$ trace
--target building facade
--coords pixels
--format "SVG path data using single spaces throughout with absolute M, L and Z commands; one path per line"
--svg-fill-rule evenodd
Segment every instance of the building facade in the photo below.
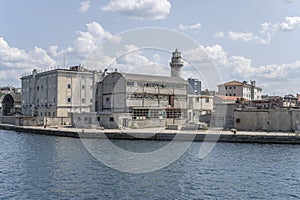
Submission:
M 201 81 L 197 80 L 199 79 L 190 78 L 186 81 L 189 83 L 189 94 L 200 95 L 201 95 Z
M 116 72 L 114 72 L 107 75 L 102 81 L 98 83 L 97 92 L 97 111 L 100 117 L 99 121 L 104 126 L 110 123 L 115 122 L 116 127 L 125 126 L 138 128 L 153 127 L 159 127 L 166 126 L 166 124 L 181 124 L 186 122 L 188 105 L 187 104 L 187 91 L 188 83 L 183 79 L 176 77 L 153 76 L 136 74 L 127 74 Z M 115 117 L 117 113 L 119 117 Z
M 56 69 L 39 73 L 35 70 L 29 75 L 21 77 L 22 83 L 22 108 L 24 116 L 36 116 L 59 117 L 69 117 L 72 112 L 89 112 L 94 110 L 95 85 L 98 79 L 97 72 L 87 70 L 82 66 L 75 66 L 68 69 Z
M 228 82 L 218 85 L 218 95 L 229 96 L 234 96 L 248 100 L 258 100 L 262 99 L 262 89 L 258 87 L 255 86 L 255 81 L 251 81 L 251 84 L 247 84 L 247 82 L 246 81 L 242 82 L 236 81 L 232 81 Z
M 201 122 L 210 123 L 211 115 L 213 111 L 213 96 L 197 95 L 188 95 L 188 102 L 189 106 L 188 115 L 188 121 L 197 122 Z
M 21 105 L 21 94 L 11 93 L 5 95 L 2 101 L 2 115 L 5 116 L 21 115 L 22 114 Z

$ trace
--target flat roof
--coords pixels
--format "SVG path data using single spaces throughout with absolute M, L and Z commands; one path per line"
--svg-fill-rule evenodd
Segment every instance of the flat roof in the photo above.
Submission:
M 176 77 L 160 76 L 151 75 L 135 74 L 123 73 L 119 73 L 124 76 L 124 78 L 128 81 L 133 81 L 150 82 L 158 83 L 175 84 L 183 84 L 187 85 L 188 83 L 188 82 L 181 78 Z

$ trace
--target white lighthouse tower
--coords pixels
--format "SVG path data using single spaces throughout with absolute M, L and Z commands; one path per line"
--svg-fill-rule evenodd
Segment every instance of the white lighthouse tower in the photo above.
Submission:
M 171 71 L 171 77 L 177 77 L 181 78 L 181 68 L 183 67 L 183 63 L 181 55 L 181 52 L 178 51 L 176 47 L 176 49 L 175 52 L 172 52 L 172 58 L 170 63 Z

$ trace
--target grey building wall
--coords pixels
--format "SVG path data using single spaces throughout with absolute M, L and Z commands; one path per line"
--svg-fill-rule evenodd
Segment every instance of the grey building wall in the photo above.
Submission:
M 234 113 L 234 125 L 237 130 L 254 131 L 284 131 L 282 132 L 299 131 L 300 129 L 300 110 L 280 109 L 262 109 L 258 110 L 254 109 L 252 110 L 236 110 Z
M 234 111 L 237 107 L 238 106 L 234 103 L 225 103 L 221 104 L 215 104 L 215 126 L 217 127 L 221 127 L 226 129 L 233 128 L 234 126 Z
M 129 123 L 123 120 L 116 120 L 117 125 L 121 127 L 124 124 L 128 124 L 132 127 L 136 128 L 155 127 L 164 126 L 169 123 L 181 123 L 186 122 L 188 105 L 187 104 L 187 87 L 188 83 L 182 79 L 177 77 L 170 77 L 152 76 L 136 74 L 123 74 L 118 72 L 114 72 L 108 74 L 102 81 L 98 83 L 97 90 L 97 111 L 99 115 L 111 114 L 112 115 L 119 114 L 118 117 L 123 113 L 131 117 L 125 120 L 133 121 Z M 108 126 L 111 127 L 113 126 L 111 121 L 108 121 Z
M 37 116 L 60 117 L 68 117 L 70 112 L 89 112 L 95 110 L 93 105 L 96 103 L 94 102 L 95 92 L 94 85 L 96 85 L 97 77 L 97 72 L 93 71 L 89 71 L 80 66 L 76 66 L 69 69 L 57 69 L 38 73 L 35 69 L 32 74 L 21 78 L 22 82 L 22 108 L 24 116 Z

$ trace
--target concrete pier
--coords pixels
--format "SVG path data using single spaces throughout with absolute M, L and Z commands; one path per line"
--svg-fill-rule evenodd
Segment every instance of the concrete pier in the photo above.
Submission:
M 292 144 L 300 144 L 300 133 L 268 132 L 253 132 L 237 131 L 235 134 L 230 131 L 226 131 L 218 130 L 214 129 L 205 131 L 191 131 L 169 130 L 165 130 L 161 128 L 147 129 L 109 129 L 105 130 L 89 129 L 84 129 L 61 127 L 45 127 L 29 126 L 16 126 L 4 124 L 0 124 L 0 129 L 5 130 L 10 130 L 22 133 L 27 133 L 57 136 L 79 138 L 100 138 L 131 140 L 147 140 L 166 141 L 170 141 L 174 139 L 181 141 L 187 140 L 191 140 L 191 137 L 195 141 L 200 142 L 204 141 L 211 142 L 222 142 L 245 143 L 269 143 Z

